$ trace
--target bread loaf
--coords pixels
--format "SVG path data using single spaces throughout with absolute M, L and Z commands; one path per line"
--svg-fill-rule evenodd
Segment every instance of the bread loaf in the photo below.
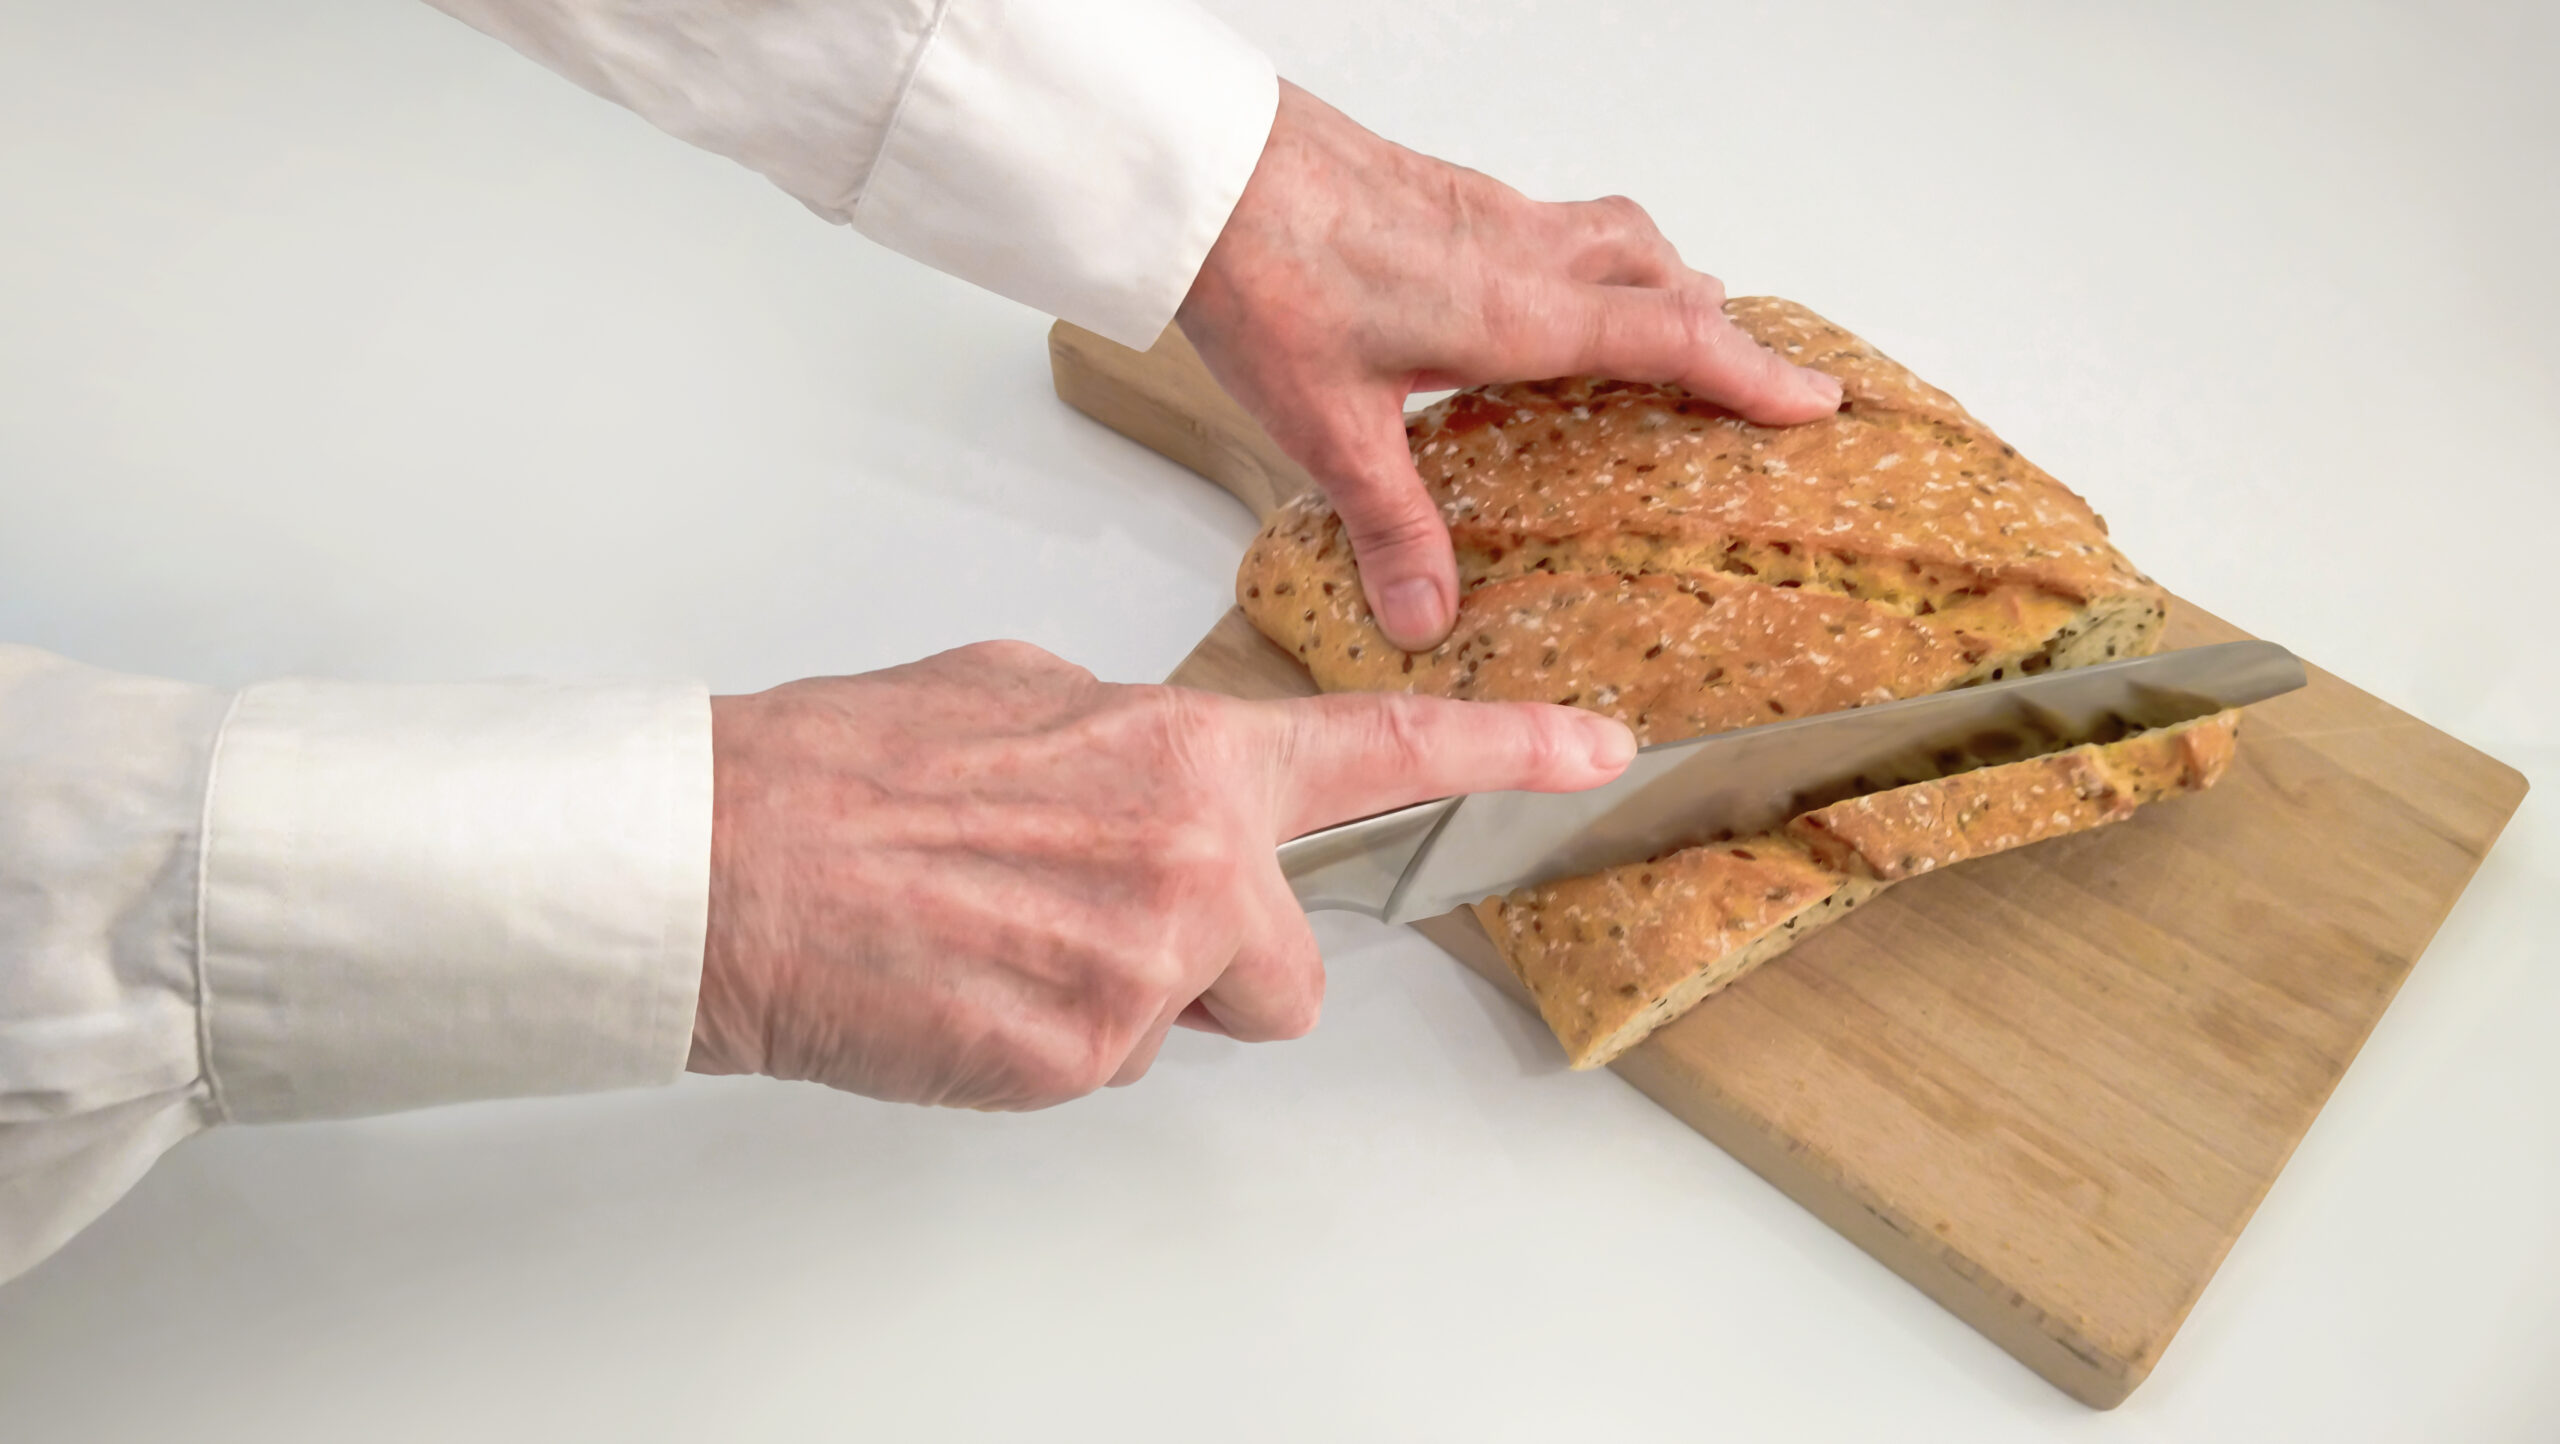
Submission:
M 1284 506 L 1254 540 L 1238 573 L 1238 601 L 1257 628 L 1301 660 L 1323 690 L 1400 690 L 1459 698 L 1554 701 L 1616 716 L 1648 744 L 2153 651 L 2166 618 L 2166 594 L 2114 548 L 2097 513 L 1945 395 L 1846 331 L 1783 299 L 1741 298 L 1726 305 L 1736 325 L 1789 360 L 1838 377 L 1845 395 L 1838 414 L 1789 429 L 1759 428 L 1673 387 L 1584 378 L 1492 386 L 1456 393 L 1410 421 L 1414 464 L 1449 525 L 1462 588 L 1452 634 L 1431 652 L 1407 653 L 1388 642 L 1369 612 L 1341 521 L 1319 497 Z M 2147 800 L 2210 785 L 2231 756 L 2227 715 L 2156 733 L 1962 763 L 1973 770 L 1841 801 L 1797 817 L 1781 831 L 1524 890 L 1476 910 L 1579 1068 L 1600 1065 L 1697 1001 L 1896 882 L 1976 856 L 2119 820 Z
M 1277 512 L 1251 546 L 1238 575 L 1238 601 L 1259 629 L 1302 661 L 1324 690 L 1404 690 L 1452 697 L 1563 702 L 1614 715 L 1654 742 L 2152 650 L 2166 614 L 2166 595 L 2114 549 L 2097 514 L 1944 395 L 1849 334 L 1790 302 L 1758 297 L 1728 303 L 1736 324 L 1789 358 L 1839 377 L 1845 397 L 1839 414 L 1794 428 L 1762 429 L 1670 387 L 1579 379 L 1486 387 L 1455 394 L 1417 416 L 1408 427 L 1417 467 L 1451 527 L 1462 585 L 1454 632 L 1430 653 L 1407 653 L 1387 642 L 1368 611 L 1340 520 L 1316 497 Z

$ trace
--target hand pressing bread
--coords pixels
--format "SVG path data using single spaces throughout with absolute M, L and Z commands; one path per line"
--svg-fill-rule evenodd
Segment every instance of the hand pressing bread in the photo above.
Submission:
M 1413 391 L 1581 373 L 1680 384 L 1691 394 L 1771 426 L 1806 421 L 1831 412 L 1842 394 L 1832 377 L 1788 363 L 1727 321 L 1717 279 L 1689 268 L 1639 205 L 1623 197 L 1567 204 L 1536 203 L 1490 177 L 1391 144 L 1284 81 L 1276 120 L 1255 173 L 1181 307 L 1179 322 L 1214 376 L 1316 480 L 1337 508 L 1380 628 L 1400 646 L 1426 648 L 1442 641 L 1458 608 L 1458 580 L 1442 515 L 1425 490 L 1403 440 L 1403 406 Z
M 807 682 L 714 703 L 716 802 L 711 930 L 691 1066 L 816 1080 L 873 1096 L 989 1108 L 1037 1107 L 1142 1075 L 1176 1021 L 1252 1039 L 1296 1036 L 1312 1024 L 1323 989 L 1320 959 L 1271 852 L 1286 837 L 1397 805 L 1470 790 L 1584 788 L 1616 775 L 1634 743 L 1616 722 L 1550 706 L 1479 708 L 1409 697 L 1250 704 L 1167 688 L 1112 687 L 1029 647 L 996 644 L 862 677 Z M 1402 405 L 1414 389 L 1589 370 L 1673 382 L 1771 425 L 1825 416 L 1841 397 L 1835 380 L 1784 362 L 1727 321 L 1718 282 L 1689 268 L 1632 201 L 1537 204 L 1490 178 L 1392 145 L 1288 84 L 1257 168 L 1189 292 L 1179 320 L 1213 373 L 1333 495 L 1376 613 L 1393 637 L 1426 646 L 1447 633 L 1459 592 L 1445 526 L 1404 445 Z

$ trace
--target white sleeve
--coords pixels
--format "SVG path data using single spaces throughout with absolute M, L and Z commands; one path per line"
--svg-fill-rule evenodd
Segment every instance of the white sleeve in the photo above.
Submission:
M 210 1124 L 353 1115 L 469 1099 L 659 1083 L 680 1075 L 688 1052 L 707 907 L 711 777 L 708 698 L 697 684 L 403 686 L 278 681 L 237 693 L 101 672 L 29 648 L 0 646 L 0 1281 L 35 1263 L 111 1204 L 170 1146 Z
M 679 137 L 755 168 L 815 211 L 934 267 L 1136 347 L 1150 345 L 1172 317 L 1255 167 L 1277 108 L 1277 78 L 1267 58 L 1185 0 L 589 0 L 429 0 L 437 6 Z

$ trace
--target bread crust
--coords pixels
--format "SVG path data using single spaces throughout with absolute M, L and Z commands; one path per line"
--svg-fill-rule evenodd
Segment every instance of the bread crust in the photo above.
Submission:
M 2105 745 L 2083 745 L 2006 765 L 1847 799 L 1790 820 L 1787 831 L 1826 865 L 1844 874 L 1891 882 L 2043 840 L 2122 821 L 2144 805 L 2181 792 L 2204 790 L 2220 779 L 2234 755 L 2239 713 L 2227 711 Z
M 1795 303 L 1762 297 L 1727 302 L 1734 323 L 1784 357 L 1840 379 L 1845 401 L 1837 415 L 1783 430 L 1754 426 L 1675 387 L 1577 378 L 1472 388 L 1419 413 L 1407 427 L 1416 467 L 1449 526 L 1462 586 L 1453 633 L 1433 651 L 1408 654 L 1387 641 L 1368 609 L 1343 524 L 1320 497 L 1295 502 L 1269 519 L 1238 570 L 1238 601 L 1258 628 L 1301 660 L 1324 691 L 1398 690 L 1460 698 L 1552 701 L 1613 715 L 1649 744 L 2152 651 L 2166 618 L 2166 594 L 2115 549 L 2095 511 L 1944 394 L 1850 333 Z M 1476 910 L 1578 1068 L 1599 1066 L 1671 1018 L 1891 884 L 1968 858 L 2119 820 L 2148 799 L 2210 785 L 2230 760 L 2229 716 L 2100 745 L 1941 762 L 1912 775 L 1975 768 L 1812 810 L 1777 832 L 1516 892 Z
M 1847 880 L 1793 839 L 1775 836 L 1687 850 L 1657 860 L 1525 889 L 1477 904 L 1478 919 L 1492 936 L 1576 1067 L 1595 1066 L 1742 971 L 1737 959 L 1771 936 L 1791 936 L 1847 886 Z
M 1565 701 L 1620 718 L 1649 743 L 2036 670 L 2151 651 L 2166 615 L 2166 595 L 2122 556 L 2087 503 L 2023 458 L 1948 397 L 1841 328 L 1786 300 L 1745 297 L 1727 304 L 1737 325 L 1794 360 L 1839 377 L 1846 398 L 1840 414 L 1793 428 L 1759 428 L 1669 386 L 1575 379 L 1475 388 L 1437 403 L 1408 426 L 1417 468 L 1450 525 L 1463 589 L 1455 630 L 1439 649 L 1411 655 L 1387 642 L 1367 608 L 1340 519 L 1317 497 L 1283 508 L 1255 539 L 1238 574 L 1238 601 L 1260 630 L 1301 659 L 1322 688 Z
M 1577 1070 L 1603 1065 L 1662 1025 L 1894 883 L 1956 863 L 2123 820 L 2149 802 L 2210 787 L 2224 775 L 2235 752 L 2238 713 L 2229 711 L 2103 744 L 2087 744 L 1853 798 L 1796 817 L 1775 832 L 1528 888 L 1476 905 L 1476 915 L 1525 986 Z

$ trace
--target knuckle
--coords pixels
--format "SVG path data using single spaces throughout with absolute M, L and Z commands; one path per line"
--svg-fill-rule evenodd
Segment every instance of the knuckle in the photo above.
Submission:
M 1753 400 L 1764 398 L 1783 387 L 1790 367 L 1776 352 L 1735 328 L 1728 327 L 1725 335 L 1719 338 L 1718 363 L 1736 394 L 1735 400 L 1746 404 Z
M 1153 730 L 1167 743 L 1222 737 L 1232 724 L 1232 708 L 1227 698 L 1185 687 L 1155 685 L 1130 688 L 1133 704 L 1145 710 Z
M 974 661 L 997 664 L 1036 664 L 1049 658 L 1049 654 L 1032 644 L 1016 640 L 1000 639 L 970 643 L 954 649 L 949 655 Z
M 1129 1040 L 1111 1031 L 1098 1031 L 1088 1036 L 1067 1061 L 1068 1077 L 1074 1097 L 1086 1096 L 1107 1086 L 1118 1070 L 1129 1049 Z
M 1044 1033 L 1025 1028 L 1015 1029 L 1001 1039 L 1000 1061 L 988 1071 L 996 1082 L 992 1090 L 1010 1108 L 1033 1109 L 1046 1107 L 1072 1096 L 1072 1083 L 1063 1065 L 1064 1052 Z
M 1047 1106 L 1085 1096 L 1107 1085 L 1117 1069 L 1117 1056 L 1111 1051 L 1108 1033 L 1092 1026 L 1054 1030 L 1038 1043 L 1024 1050 L 1017 1062 L 1017 1076 L 1021 1089 L 1035 1107 Z
M 1342 429 L 1315 451 L 1313 470 L 1337 507 L 1355 512 L 1403 502 L 1408 495 L 1421 489 L 1402 422 L 1395 423 L 1391 431 L 1383 421 L 1377 428 Z
M 1343 518 L 1356 555 L 1366 559 L 1426 542 L 1444 533 L 1445 524 L 1438 510 L 1418 487 L 1376 494 L 1342 510 Z
M 1114 828 L 1116 853 L 1125 859 L 1124 879 L 1132 902 L 1154 918 L 1184 915 L 1216 902 L 1229 885 L 1244 853 L 1239 848 L 1254 790 L 1238 783 L 1266 772 L 1280 744 L 1267 727 L 1256 727 L 1242 709 L 1214 696 L 1161 687 L 1142 700 L 1135 724 L 1142 732 L 1135 746 L 1144 765 L 1143 780 Z
M 1200 730 L 1205 706 L 1183 689 L 1158 685 L 1136 685 L 1120 690 L 1109 712 L 1111 721 L 1127 728 L 1143 750 L 1159 752 L 1178 750 L 1182 742 Z
M 1430 541 L 1446 533 L 1446 521 L 1414 469 L 1408 452 L 1399 444 L 1392 455 L 1345 469 L 1326 487 L 1357 558 L 1367 561 L 1384 551 Z
M 1194 786 L 1182 789 L 1195 795 L 1151 822 L 1145 830 L 1151 870 L 1166 884 L 1187 893 L 1221 882 L 1234 857 L 1226 826 L 1208 810 L 1220 803 L 1206 789 Z
M 1380 758 L 1400 769 L 1419 769 L 1433 756 L 1437 710 L 1427 705 L 1428 699 L 1399 696 L 1382 696 L 1370 715 L 1368 745 Z
M 1486 352 L 1491 357 L 1516 356 L 1536 341 L 1542 311 L 1529 288 L 1515 277 L 1505 272 L 1488 278 L 1475 297 L 1474 323 Z
M 1590 203 L 1594 217 L 1606 228 L 1623 235 L 1648 238 L 1657 234 L 1654 222 L 1643 206 L 1624 194 L 1610 194 Z
M 1116 1088 L 1130 1086 L 1144 1079 L 1152 1068 L 1157 1055 L 1151 1052 L 1143 1056 L 1133 1055 L 1106 1082 L 1106 1087 Z
M 1309 987 L 1296 990 L 1276 1001 L 1266 1020 L 1265 1037 L 1273 1042 L 1303 1038 L 1312 1032 L 1320 1020 L 1323 991 L 1323 983 L 1320 974 Z
M 1137 950 L 1129 965 L 1129 977 L 1135 996 L 1128 1021 L 1141 1028 L 1147 1025 L 1188 981 L 1192 971 L 1190 960 L 1180 948 L 1160 943 Z
M 1171 911 L 1158 905 L 1151 888 L 1141 885 L 1128 908 L 1110 910 L 1096 925 L 1097 936 L 1083 947 L 1072 1000 L 1066 1008 L 1084 1027 L 1124 1032 L 1148 1023 L 1181 981 L 1181 962 L 1164 940 Z
M 1032 674 L 1047 679 L 1093 681 L 1092 675 L 1087 669 L 1058 657 L 1035 644 L 1018 640 L 1000 639 L 973 643 L 951 650 L 946 656 L 986 668 Z
M 1673 313 L 1676 324 L 1690 344 L 1701 347 L 1712 346 L 1726 323 L 1721 308 L 1721 298 L 1701 288 L 1680 289 L 1674 294 Z
M 1084 946 L 1074 1000 L 1067 1009 L 1085 1026 L 1133 1042 L 1190 980 L 1192 969 L 1186 922 L 1194 913 L 1182 905 L 1182 893 L 1165 888 L 1158 870 L 1150 869 L 1127 907 L 1111 909 L 1095 923 L 1095 937 Z
M 1522 762 L 1527 770 L 1543 775 L 1555 772 L 1568 764 L 1568 730 L 1563 712 L 1552 715 L 1541 709 L 1535 712 L 1525 712 L 1521 719 L 1519 749 Z
M 1208 782 L 1222 775 L 1237 724 L 1234 707 L 1223 698 L 1186 688 L 1165 686 L 1137 686 L 1123 691 L 1120 712 L 1156 792 L 1155 805 L 1144 815 L 1147 826 L 1169 815 L 1185 816 L 1197 813 L 1208 800 Z

